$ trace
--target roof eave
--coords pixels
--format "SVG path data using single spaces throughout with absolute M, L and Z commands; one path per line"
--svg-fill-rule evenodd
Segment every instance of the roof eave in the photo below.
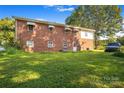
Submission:
M 77 28 L 82 30 L 95 32 L 95 30 L 93 29 L 91 29 L 80 27 L 69 25 L 67 25 L 59 23 L 51 22 L 38 20 L 26 18 L 22 17 L 12 16 L 12 18 L 14 18 L 16 20 L 22 20 L 32 22 L 41 23 L 51 25 L 55 25 L 60 26 L 73 28 Z
M 14 19 L 17 20 L 21 20 L 33 22 L 40 23 L 49 24 L 47 25 L 52 25 L 65 26 L 65 24 L 58 23 L 45 21 L 38 20 L 26 18 L 13 16 Z

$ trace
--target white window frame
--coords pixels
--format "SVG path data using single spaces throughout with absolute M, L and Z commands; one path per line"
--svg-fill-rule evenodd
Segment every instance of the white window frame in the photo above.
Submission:
M 48 26 L 49 31 L 53 31 L 55 28 L 55 26 L 51 25 Z
M 26 46 L 31 48 L 34 47 L 34 41 L 30 40 L 29 40 L 27 41 L 26 42 Z
M 85 32 L 85 37 L 88 37 L 88 32 Z
M 68 48 L 68 45 L 67 41 L 64 41 L 63 44 L 63 48 Z
M 94 33 L 89 31 L 85 32 L 87 31 L 82 31 L 80 32 L 81 38 L 86 39 L 92 39 L 93 41 L 94 37 Z M 86 34 L 87 34 L 87 35 L 86 36 Z
M 50 48 L 51 48 L 55 47 L 53 45 L 53 41 L 49 40 L 47 45 L 49 49 Z
M 33 32 L 34 30 L 34 25 L 27 25 L 27 28 L 29 32 Z M 29 26 L 32 26 L 33 29 L 31 30 L 30 31 Z

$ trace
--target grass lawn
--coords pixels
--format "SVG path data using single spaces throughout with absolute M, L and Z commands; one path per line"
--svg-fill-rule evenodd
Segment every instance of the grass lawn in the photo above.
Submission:
M 124 58 L 115 57 L 110 53 L 105 53 L 101 51 L 88 52 L 84 52 L 70 53 L 72 52 L 62 53 L 59 52 L 55 53 L 26 53 L 21 51 L 17 51 L 14 53 L 1 53 L 0 56 L 0 87 L 47 87 L 51 88 L 56 87 L 103 87 L 124 87 Z

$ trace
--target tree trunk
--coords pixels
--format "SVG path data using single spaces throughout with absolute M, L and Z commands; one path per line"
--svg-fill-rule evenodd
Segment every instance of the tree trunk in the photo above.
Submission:
M 95 42 L 94 46 L 95 44 L 95 48 L 96 50 L 98 46 L 97 41 L 98 39 L 96 31 L 97 32 L 96 30 L 94 34 L 95 34 L 94 37 L 95 41 L 94 44 Z

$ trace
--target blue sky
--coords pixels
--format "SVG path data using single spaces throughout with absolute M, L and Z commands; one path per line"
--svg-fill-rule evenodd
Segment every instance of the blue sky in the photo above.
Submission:
M 36 19 L 49 21 L 53 22 L 64 23 L 66 18 L 68 17 L 77 6 L 73 5 L 69 5 L 62 6 L 56 5 L 58 6 L 42 6 L 38 5 L 40 6 L 35 5 L 33 6 L 29 5 L 25 5 L 24 7 L 24 5 L 20 6 L 18 5 L 14 6 L 10 5 L 0 5 L 0 18 L 7 17 L 15 16 L 24 17 Z M 121 14 L 123 17 L 124 19 L 124 6 L 118 6 L 122 8 L 122 12 Z
M 64 23 L 66 18 L 68 17 L 66 16 L 69 16 L 76 6 L 36 6 L 38 5 L 33 6 L 29 5 L 25 6 L 24 5 L 22 6 L 0 6 L 0 18 L 2 18 L 8 16 L 8 17 L 15 16 L 24 17 L 36 19 L 45 20 L 55 22 Z

